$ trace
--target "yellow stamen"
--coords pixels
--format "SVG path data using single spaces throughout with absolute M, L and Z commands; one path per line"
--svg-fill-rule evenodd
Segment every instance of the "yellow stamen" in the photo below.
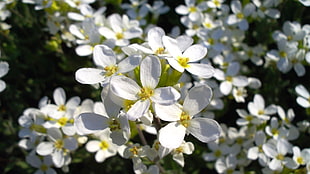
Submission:
M 147 87 L 143 87 L 140 91 L 138 95 L 139 95 L 141 100 L 145 100 L 150 98 L 154 93 L 154 90 L 152 89 Z
M 188 62 L 189 62 L 189 58 L 188 57 L 184 57 L 178 56 L 177 59 L 178 63 L 184 68 L 188 68 L 189 67 Z

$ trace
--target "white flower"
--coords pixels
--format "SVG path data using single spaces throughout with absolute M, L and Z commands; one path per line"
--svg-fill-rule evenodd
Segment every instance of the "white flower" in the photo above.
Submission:
M 117 75 L 122 73 L 126 73 L 132 70 L 137 66 L 140 64 L 141 57 L 136 55 L 129 56 L 118 63 L 117 62 L 117 57 L 112 49 L 105 45 L 97 45 L 94 47 L 93 58 L 95 65 L 99 68 L 82 68 L 76 71 L 75 76 L 76 80 L 81 83 L 84 84 L 93 84 L 102 83 L 109 80 L 111 76 Z
M 241 174 L 241 172 L 237 171 L 236 172 L 237 163 L 237 159 L 235 155 L 230 154 L 230 155 L 226 156 L 228 157 L 223 157 L 218 159 L 215 164 L 215 168 L 218 173 L 226 173 L 237 174 Z
M 38 169 L 37 170 L 35 173 L 36 174 L 54 174 L 58 173 L 50 166 L 53 166 L 53 162 L 51 157 L 50 155 L 46 156 L 43 157 L 43 159 L 38 156 L 34 154 L 28 154 L 30 155 L 26 156 L 26 162 L 30 164 L 32 166 Z
M 187 5 L 180 5 L 175 8 L 177 9 L 175 9 L 178 14 L 184 15 L 188 15 L 189 19 L 192 21 L 196 21 L 201 20 L 202 16 L 202 11 L 206 8 L 203 3 L 202 3 L 198 5 L 194 4 L 196 3 L 195 0 L 185 0 L 185 4 Z
M 240 30 L 248 30 L 249 26 L 249 24 L 247 20 L 246 21 L 246 17 L 250 16 L 254 11 L 255 10 L 255 6 L 251 3 L 246 4 L 244 8 L 242 10 L 242 5 L 240 1 L 238 0 L 233 0 L 231 3 L 231 9 L 234 14 L 229 15 L 227 19 L 227 23 L 228 25 L 232 25 L 237 24 Z
M 219 144 L 214 142 L 210 142 L 209 144 L 208 142 L 208 148 L 213 152 L 205 153 L 203 155 L 203 159 L 206 161 L 214 161 L 218 159 L 223 157 L 231 152 L 229 146 L 225 143 Z
M 142 34 L 142 30 L 139 26 L 139 22 L 135 20 L 129 20 L 128 16 L 124 15 L 122 17 L 118 14 L 111 14 L 107 19 L 107 26 L 100 27 L 98 30 L 100 34 L 104 36 L 107 39 L 112 40 L 115 44 L 117 46 L 125 46 L 130 44 L 129 39 L 140 37 Z
M 259 162 L 261 166 L 267 166 L 268 164 L 268 159 L 264 152 L 263 151 L 262 147 L 266 142 L 266 136 L 264 132 L 262 131 L 257 131 L 255 135 L 255 144 L 256 146 L 251 147 L 248 149 L 247 156 L 249 159 L 254 160 L 258 159 Z
M 280 138 L 275 143 L 277 144 L 269 143 L 263 144 L 262 148 L 264 152 L 268 157 L 272 158 L 269 164 L 268 165 L 271 170 L 277 170 L 281 171 L 283 168 L 284 164 L 286 164 L 289 160 L 289 158 L 284 156 L 290 151 L 291 146 L 287 140 Z
M 110 137 L 110 130 L 108 129 L 106 129 L 102 131 L 95 134 L 99 137 L 99 140 L 90 140 L 86 145 L 86 150 L 90 152 L 96 152 L 95 159 L 98 162 L 102 162 L 106 159 L 115 155 L 116 155 L 118 146 L 112 142 L 112 140 Z
M 156 104 L 155 109 L 156 115 L 161 119 L 165 121 L 169 121 L 168 125 L 160 129 L 159 134 L 159 140 L 161 144 L 165 147 L 170 148 L 175 148 L 179 147 L 182 143 L 186 134 L 186 133 L 190 133 L 199 140 L 205 143 L 216 140 L 220 135 L 221 129 L 219 125 L 215 120 L 207 118 L 203 118 L 195 117 L 194 116 L 204 109 L 210 102 L 212 95 L 211 88 L 206 85 L 200 85 L 192 88 L 188 93 L 184 101 L 182 106 L 179 104 L 175 104 L 167 106 Z
M 180 72 L 184 72 L 185 69 L 190 73 L 199 77 L 206 78 L 211 78 L 214 72 L 214 68 L 210 65 L 208 64 L 194 63 L 202 59 L 206 56 L 207 52 L 207 48 L 199 44 L 191 45 L 193 41 L 191 38 L 185 37 L 180 37 L 176 39 L 174 39 L 168 36 L 163 36 L 163 43 L 166 48 L 170 54 L 173 58 L 167 58 L 168 61 L 171 66 L 175 69 Z
M 302 85 L 299 85 L 295 87 L 295 90 L 298 95 L 297 99 L 296 100 L 299 105 L 305 108 L 309 108 L 310 106 L 310 95 L 307 89 Z
M 244 87 L 248 85 L 248 81 L 247 77 L 240 75 L 238 75 L 240 68 L 240 64 L 237 62 L 230 62 L 225 72 L 219 69 L 216 69 L 214 75 L 215 78 L 222 81 L 219 88 L 222 94 L 227 95 L 229 95 L 232 91 L 234 86 L 239 87 Z
M 184 167 L 184 158 L 183 154 L 185 154 L 189 155 L 193 153 L 194 149 L 194 144 L 190 142 L 183 142 L 180 147 L 179 147 L 175 149 L 171 152 L 173 160 L 177 162 L 177 163 L 183 167 Z
M 128 120 L 125 114 L 121 113 L 119 113 L 119 110 L 113 109 L 114 107 L 108 108 L 114 110 L 110 112 L 109 111 L 110 115 L 104 114 L 106 115 L 101 115 L 102 113 L 99 114 L 95 113 L 83 113 L 76 117 L 74 123 L 75 126 L 78 134 L 83 135 L 85 135 L 99 132 L 108 128 L 111 132 L 110 136 L 114 144 L 121 145 L 125 144 L 128 140 L 130 135 L 130 129 L 129 125 Z
M 36 149 L 36 152 L 40 155 L 44 156 L 51 155 L 52 157 L 53 162 L 56 167 L 62 167 L 66 162 L 70 156 L 70 152 L 78 148 L 77 140 L 75 138 L 71 137 L 64 137 L 59 129 L 55 128 L 51 128 L 47 130 L 47 135 L 50 141 L 46 141 L 39 143 Z
M 9 70 L 9 64 L 7 62 L 1 61 L 0 62 L 0 78 L 7 74 Z M 6 83 L 2 80 L 0 80 L 0 92 L 2 92 L 6 87 Z
M 305 6 L 310 6 L 310 1 L 308 0 L 299 0 L 300 4 L 301 3 Z
M 156 88 L 158 84 L 161 73 L 161 66 L 160 62 L 158 58 L 153 56 L 148 56 L 141 62 L 140 69 L 140 77 L 142 88 L 133 80 L 127 77 L 123 76 L 116 76 L 111 79 L 111 89 L 114 94 L 120 97 L 130 101 L 135 101 L 126 114 L 127 114 L 129 120 L 135 120 L 139 118 L 147 112 L 150 106 L 153 102 L 157 104 L 169 105 L 174 103 L 180 98 L 180 94 L 172 87 L 162 87 Z
M 253 102 L 249 102 L 248 105 L 248 109 L 251 114 L 258 117 L 259 118 L 263 120 L 268 120 L 270 119 L 270 115 L 275 114 L 277 111 L 277 109 L 275 105 L 270 105 L 266 107 L 265 106 L 265 102 L 263 97 L 259 94 L 255 94 Z

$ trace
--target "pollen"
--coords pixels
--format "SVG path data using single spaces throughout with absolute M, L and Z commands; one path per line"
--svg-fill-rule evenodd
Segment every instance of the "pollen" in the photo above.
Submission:
M 189 67 L 188 62 L 189 62 L 189 58 L 188 57 L 184 57 L 178 56 L 177 59 L 178 63 L 184 68 L 188 68 Z
M 109 143 L 108 142 L 103 140 L 103 141 L 100 142 L 99 146 L 101 150 L 107 150 L 109 146 Z
M 191 119 L 190 116 L 190 115 L 183 111 L 181 114 L 180 121 L 180 122 L 183 126 L 187 128 L 189 125 L 189 120 Z
M 120 32 L 119 32 L 115 34 L 116 39 L 119 40 L 124 38 L 124 34 Z
M 233 80 L 232 76 L 227 76 L 226 79 L 226 81 L 230 82 L 234 81 Z
M 40 167 L 40 171 L 41 170 L 44 172 L 48 170 L 48 166 L 44 164 L 43 163 Z
M 114 118 L 112 118 L 109 122 L 109 127 L 111 131 L 114 131 L 122 129 L 121 128 L 121 126 L 119 120 L 118 120 Z
M 203 24 L 206 28 L 210 28 L 209 29 L 213 27 L 213 26 L 210 22 L 206 22 Z
M 183 148 L 181 147 L 176 148 L 174 151 L 176 151 L 174 152 L 178 154 L 183 153 Z
M 64 143 L 63 140 L 59 139 L 60 140 L 56 140 L 56 143 L 55 141 L 54 146 L 55 148 L 60 150 L 61 149 L 64 147 Z
M 281 160 L 281 161 L 284 160 L 284 155 L 280 154 L 279 153 L 276 157 L 276 159 Z
M 305 162 L 303 158 L 301 157 L 297 157 L 297 160 L 296 158 L 297 163 L 302 165 L 306 163 Z
M 154 93 L 154 90 L 152 89 L 147 87 L 143 87 L 140 91 L 138 95 L 139 95 L 141 100 L 145 100 L 150 98 Z
M 221 3 L 217 0 L 213 0 L 213 4 L 214 3 L 216 7 L 220 7 L 221 5 Z
M 47 129 L 42 126 L 43 125 L 34 124 L 30 126 L 30 129 L 36 132 L 41 133 L 47 133 Z
M 67 123 L 69 119 L 67 117 L 63 117 L 59 119 L 58 119 L 57 123 L 61 126 L 65 126 Z
M 165 49 L 162 47 L 161 47 L 157 48 L 157 50 L 155 52 L 156 55 L 161 54 L 163 54 Z
M 115 65 L 110 65 L 112 66 L 107 66 L 103 69 L 106 71 L 105 76 L 110 76 L 114 74 L 118 71 L 118 67 Z
M 66 111 L 66 106 L 64 105 L 60 105 L 57 110 L 58 111 Z
M 134 155 L 132 156 L 137 156 L 139 152 L 140 148 L 140 147 L 135 146 L 129 149 L 129 151 Z
M 189 8 L 189 12 L 191 12 L 192 13 L 197 11 L 197 8 L 193 6 Z
M 264 110 L 259 110 L 258 113 L 258 115 L 262 115 L 265 114 Z
M 283 51 L 280 51 L 279 53 L 280 57 L 284 58 L 287 57 L 287 53 Z
M 131 100 L 124 100 L 123 103 L 123 108 L 126 110 L 124 111 L 128 111 L 135 102 Z
M 238 19 L 243 19 L 244 17 L 245 16 L 241 13 L 237 13 L 236 15 Z

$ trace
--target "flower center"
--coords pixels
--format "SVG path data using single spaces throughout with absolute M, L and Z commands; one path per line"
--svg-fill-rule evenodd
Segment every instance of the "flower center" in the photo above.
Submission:
M 305 164 L 305 163 L 302 157 L 297 157 L 296 161 L 298 162 L 296 163 L 303 165 L 301 164 Z
M 163 47 L 159 47 L 158 49 L 157 47 L 157 51 L 156 49 L 155 54 L 159 55 L 157 54 L 163 54 L 165 49 Z
M 112 75 L 118 71 L 118 67 L 115 65 L 109 65 L 111 66 L 107 66 L 103 69 L 106 71 L 105 75 L 107 76 L 111 76 Z
M 279 53 L 280 57 L 284 57 L 283 58 L 287 57 L 287 53 L 283 51 L 280 51 Z
M 184 68 L 188 68 L 189 67 L 188 62 L 189 62 L 189 58 L 188 57 L 184 57 L 178 56 L 177 59 L 178 63 Z
M 140 91 L 138 95 L 139 95 L 141 100 L 145 100 L 150 98 L 154 93 L 154 90 L 152 89 L 147 87 L 143 87 Z
M 30 127 L 30 129 L 36 132 L 41 133 L 47 133 L 47 129 L 45 128 L 41 125 L 36 124 L 32 124 Z
M 64 143 L 63 140 L 59 139 L 60 140 L 56 140 L 55 144 L 54 142 L 54 147 L 59 150 L 63 148 L 64 147 Z
M 191 119 L 190 116 L 190 115 L 183 111 L 181 114 L 180 120 L 180 124 L 181 124 L 185 127 L 187 128 L 189 125 L 189 120 Z
M 136 101 L 128 100 L 124 100 L 123 103 L 123 108 L 126 110 L 124 111 L 128 111 L 135 102 Z
M 57 110 L 58 111 L 66 111 L 66 106 L 62 104 L 62 105 L 59 106 Z
M 276 157 L 276 159 L 281 160 L 281 161 L 284 160 L 284 155 L 280 154 L 279 153 Z
M 40 167 L 40 170 L 44 171 L 44 172 L 48 170 L 48 166 L 44 164 L 43 163 Z
M 119 40 L 124 38 L 124 34 L 120 32 L 119 32 L 115 34 L 116 39 Z
M 243 19 L 244 17 L 244 15 L 243 14 L 239 12 L 239 13 L 236 14 L 236 15 L 238 19 Z
M 101 150 L 107 150 L 109 146 L 109 143 L 108 142 L 103 140 L 103 141 L 100 142 L 99 146 Z
M 68 118 L 67 117 L 63 117 L 59 119 L 58 119 L 57 123 L 61 126 L 65 126 L 67 124 L 68 120 Z
M 197 11 L 197 8 L 194 6 L 193 6 L 189 8 L 189 12 L 191 12 L 192 13 Z
M 109 127 L 111 131 L 114 131 L 122 129 L 121 128 L 121 126 L 119 120 L 116 118 L 111 118 L 108 124 L 109 124 Z

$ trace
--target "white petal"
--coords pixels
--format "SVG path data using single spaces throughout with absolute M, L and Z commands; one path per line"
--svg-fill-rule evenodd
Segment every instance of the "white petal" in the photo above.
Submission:
M 121 61 L 118 65 L 119 70 L 117 70 L 121 73 L 123 73 L 131 71 L 139 65 L 141 60 L 141 56 L 139 55 L 133 55 Z
M 92 113 L 83 113 L 76 117 L 74 123 L 78 134 L 82 135 L 94 133 L 98 131 L 104 130 L 104 129 L 108 127 L 107 120 L 108 122 L 108 118 L 104 116 L 98 114 Z
M 220 86 L 220 90 L 222 94 L 227 95 L 231 92 L 232 88 L 232 83 L 227 81 L 225 81 L 221 83 Z
M 127 77 L 123 76 L 116 76 L 112 78 L 110 82 L 111 86 L 111 89 L 114 94 L 122 98 L 129 100 L 137 100 L 138 98 L 137 94 L 139 93 L 141 88 L 140 87 L 135 81 Z
M 61 105 L 65 104 L 66 100 L 66 96 L 65 92 L 63 88 L 59 87 L 60 88 L 56 88 L 54 91 L 53 96 L 54 101 L 58 106 Z
M 247 157 L 252 160 L 256 160 L 258 157 L 259 151 L 258 147 L 252 147 L 248 150 Z
M 188 63 L 189 67 L 186 68 L 186 70 L 192 74 L 199 76 L 197 77 L 206 78 L 211 78 L 214 74 L 214 69 L 211 65 L 207 64 L 195 63 Z
M 151 98 L 154 103 L 165 105 L 170 105 L 174 103 L 180 98 L 180 94 L 177 90 L 172 87 L 163 87 L 155 89 L 154 94 Z
M 299 105 L 305 108 L 309 108 L 310 107 L 310 103 L 309 100 L 306 99 L 302 97 L 297 97 L 297 99 L 296 100 Z
M 155 56 L 148 56 L 142 60 L 140 67 L 140 78 L 142 86 L 154 89 L 157 85 L 158 84 L 161 73 L 161 65 L 159 60 L 160 59 Z
M 264 109 L 265 107 L 265 103 L 264 99 L 260 94 L 256 94 L 254 97 L 254 101 L 253 99 L 255 105 L 259 111 L 259 109 Z
M 153 27 L 155 28 L 150 29 L 148 33 L 148 38 L 147 36 L 149 45 L 151 47 L 153 51 L 156 51 L 158 48 L 163 47 L 162 38 L 165 34 L 165 32 L 162 28 L 158 27 Z
M 155 104 L 154 106 L 156 114 L 156 116 L 165 121 L 175 121 L 179 120 L 182 112 L 181 106 L 179 104 L 167 105 L 163 105 Z
M 78 82 L 84 84 L 97 84 L 104 81 L 106 77 L 104 76 L 105 72 L 104 70 L 93 68 L 82 68 L 78 70 L 77 70 L 75 74 L 75 77 Z
M 78 145 L 76 138 L 72 137 L 67 137 L 69 138 L 65 138 L 64 141 L 64 148 L 68 149 L 68 150 L 72 151 L 76 149 L 77 149 Z
M 295 90 L 297 94 L 305 98 L 309 98 L 310 96 L 310 95 L 307 89 L 302 85 L 299 85 L 295 87 Z
M 244 87 L 248 85 L 248 81 L 247 77 L 243 76 L 235 76 L 237 77 L 233 77 L 233 81 L 232 82 L 234 86 L 240 87 Z
M 55 166 L 55 167 L 59 168 L 63 166 L 65 162 L 64 153 L 62 150 L 56 150 L 52 155 L 52 159 Z
M 61 129 L 55 128 L 54 127 L 52 128 L 47 129 L 47 134 L 49 137 L 50 138 L 54 141 L 58 140 L 63 138 L 63 135 L 61 131 L 59 130 Z
M 241 12 L 242 6 L 240 1 L 239 0 L 235 0 L 231 2 L 231 8 L 232 12 L 236 14 L 237 13 Z
M 185 35 L 180 35 L 182 36 L 178 36 L 176 39 L 177 44 L 181 52 L 182 52 L 192 45 L 193 41 L 192 37 Z
M 168 58 L 170 59 L 167 59 L 170 65 L 176 70 L 180 72 L 184 72 L 185 68 L 181 66 L 177 60 L 173 58 Z
M 7 74 L 9 70 L 9 64 L 7 62 L 1 61 L 0 62 L 0 78 Z
M 200 60 L 206 56 L 207 52 L 207 48 L 199 44 L 195 44 L 197 45 L 193 45 L 186 49 L 184 53 L 183 54 L 184 57 L 188 57 L 189 58 L 189 62 L 195 62 L 199 60 Z
M 38 154 L 43 156 L 48 155 L 52 153 L 54 149 L 53 145 L 54 146 L 55 145 L 51 142 L 42 142 L 36 147 L 36 151 Z
M 68 12 L 67 17 L 68 15 L 68 18 L 78 21 L 82 21 L 85 20 L 85 17 L 82 15 L 78 13 L 72 12 Z
M 189 126 L 187 130 L 195 137 L 202 142 L 207 143 L 211 141 L 214 141 L 219 138 L 219 137 L 221 133 L 221 128 L 220 126 L 215 120 L 206 118 L 195 118 L 191 120 Z
M 188 94 L 187 95 L 184 100 L 183 107 L 184 111 L 188 112 L 189 115 L 193 116 L 198 113 L 207 106 L 210 102 L 213 94 L 211 89 L 209 86 L 205 85 L 200 85 L 202 86 L 196 86 L 189 90 Z
M 116 63 L 116 56 L 113 50 L 107 46 L 105 45 L 96 45 L 94 48 L 93 55 L 93 59 L 96 65 L 102 68 L 103 68 L 107 66 L 115 65 Z
M 77 55 L 82 56 L 87 56 L 92 54 L 93 52 L 93 47 L 90 45 L 81 45 L 77 46 L 75 50 Z
M 100 141 L 96 140 L 92 140 L 88 142 L 87 143 L 85 147 L 88 152 L 95 152 L 99 150 L 101 148 L 99 147 Z
M 2 92 L 6 87 L 6 83 L 4 81 L 0 80 L 0 92 Z
M 131 107 L 128 111 L 127 113 L 128 119 L 134 121 L 139 118 L 147 112 L 150 106 L 150 101 L 148 100 L 138 100 L 135 104 L 131 106 Z
M 170 54 L 174 57 L 181 56 L 182 54 L 182 53 L 178 45 L 178 42 L 174 39 L 168 36 L 163 36 L 163 43 L 164 45 L 167 49 Z
M 184 139 L 186 131 L 186 128 L 180 124 L 176 122 L 171 122 L 173 123 L 170 123 L 164 127 L 160 129 L 159 134 L 159 141 L 161 144 L 163 146 L 167 148 L 178 148 L 182 143 Z

